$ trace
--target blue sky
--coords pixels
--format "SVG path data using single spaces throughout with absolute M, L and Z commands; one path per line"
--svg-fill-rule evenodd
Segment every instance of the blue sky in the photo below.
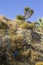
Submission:
M 9 18 L 15 19 L 16 15 L 20 14 L 23 15 L 24 7 L 28 6 L 34 10 L 34 13 L 29 20 L 32 21 L 36 21 L 38 18 L 43 17 L 43 0 L 0 0 L 0 15 L 3 15 Z

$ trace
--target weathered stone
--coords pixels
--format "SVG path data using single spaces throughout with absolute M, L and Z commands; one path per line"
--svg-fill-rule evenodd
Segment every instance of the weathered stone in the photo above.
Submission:
M 4 55 L 6 57 L 5 58 L 9 58 L 7 60 L 9 61 L 5 61 L 6 63 L 6 65 L 10 65 L 8 64 L 13 65 L 17 65 L 15 64 L 22 65 L 26 64 L 29 65 L 35 65 L 37 62 L 42 61 L 43 61 L 43 33 L 42 28 L 38 27 L 37 29 L 37 26 L 34 26 L 37 24 L 33 23 L 29 23 L 25 21 L 24 22 L 20 20 L 16 19 L 17 20 L 12 20 L 8 19 L 5 17 L 1 16 L 0 19 L 0 27 L 1 25 L 0 32 L 0 48 L 1 46 L 0 51 L 0 61 L 2 61 L 1 65 L 5 63 L 3 63 L 4 59 L 3 60 Z M 4 23 L 3 25 L 2 27 L 2 23 Z M 3 56 L 2 58 L 1 53 Z M 6 27 L 3 27 L 4 26 Z M 5 55 L 8 55 L 6 56 Z

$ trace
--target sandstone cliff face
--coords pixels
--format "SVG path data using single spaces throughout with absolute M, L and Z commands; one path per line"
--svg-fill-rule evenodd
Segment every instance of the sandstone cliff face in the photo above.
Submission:
M 2 65 L 2 64 L 6 65 L 4 64 L 9 65 L 10 63 L 10 65 L 14 64 L 13 65 L 17 64 L 20 65 L 18 64 L 23 65 L 25 64 L 30 65 L 35 65 L 37 62 L 42 61 L 43 63 L 43 33 L 42 29 L 43 31 L 42 27 L 38 26 L 36 26 L 37 24 L 32 22 L 32 23 L 20 20 L 17 19 L 13 20 L 7 19 L 6 17 L 2 16 L 0 16 L 0 62 L 1 60 L 0 64 Z

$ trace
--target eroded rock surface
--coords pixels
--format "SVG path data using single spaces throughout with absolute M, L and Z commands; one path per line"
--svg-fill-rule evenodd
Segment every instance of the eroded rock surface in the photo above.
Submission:
M 42 61 L 43 63 L 43 35 L 42 28 L 40 27 L 36 27 L 37 24 L 24 21 L 19 20 L 15 19 L 17 20 L 12 20 L 5 18 L 7 17 L 1 16 L 0 17 L 0 62 L 1 60 L 0 65 L 4 64 L 5 65 L 25 65 L 23 64 L 27 65 L 25 64 L 30 65 L 35 65 L 37 62 Z

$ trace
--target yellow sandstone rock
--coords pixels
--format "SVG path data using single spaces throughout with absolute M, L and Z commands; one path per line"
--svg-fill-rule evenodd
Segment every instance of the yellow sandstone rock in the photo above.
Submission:
M 43 62 L 39 61 L 41 62 L 38 62 L 34 65 L 43 65 Z

